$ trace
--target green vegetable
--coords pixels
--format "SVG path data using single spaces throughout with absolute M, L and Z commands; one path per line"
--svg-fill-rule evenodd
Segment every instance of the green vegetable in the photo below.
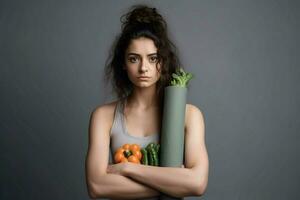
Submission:
M 158 154 L 160 146 L 159 144 L 156 144 L 155 149 Z
M 141 150 L 142 154 L 142 164 L 147 165 L 148 165 L 148 155 L 146 154 L 148 154 L 146 149 L 142 148 Z
M 156 143 L 152 142 L 148 144 L 146 148 L 148 151 L 156 145 L 154 144 Z
M 184 68 L 179 68 L 179 71 L 177 68 L 176 73 L 173 73 L 172 75 L 171 86 L 177 86 L 186 87 L 189 81 L 193 78 L 193 74 L 190 73 L 186 73 L 183 69 Z
M 159 156 L 158 152 L 159 152 L 160 145 L 153 142 L 150 143 L 146 146 L 145 150 L 147 150 L 148 154 L 148 159 L 149 165 L 155 166 L 159 166 Z
M 157 144 L 156 149 L 158 161 L 158 166 L 160 166 L 160 144 Z
M 154 161 L 153 164 L 154 166 L 158 166 L 158 158 L 156 150 L 153 148 L 152 147 L 150 153 L 152 154 L 153 160 Z
M 124 153 L 127 158 L 132 155 L 132 152 L 129 150 L 125 150 Z
M 149 165 L 153 166 L 154 164 L 154 159 L 153 155 L 151 151 L 151 148 L 149 148 L 148 153 L 149 157 L 148 162 L 149 160 Z

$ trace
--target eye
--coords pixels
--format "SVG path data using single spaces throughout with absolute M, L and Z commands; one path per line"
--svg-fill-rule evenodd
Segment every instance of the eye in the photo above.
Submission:
M 151 63 L 152 62 L 156 62 L 157 61 L 157 57 L 155 56 L 151 57 L 150 58 Z
M 133 63 L 135 63 L 137 61 L 137 57 L 129 57 L 128 60 Z

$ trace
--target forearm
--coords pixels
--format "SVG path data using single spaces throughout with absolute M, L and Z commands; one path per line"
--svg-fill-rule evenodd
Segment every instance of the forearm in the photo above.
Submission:
M 192 170 L 187 168 L 165 167 L 149 166 L 145 165 L 129 164 L 124 170 L 124 175 L 158 190 L 159 191 L 174 197 L 179 197 L 192 196 L 196 195 L 196 186 L 197 188 L 196 178 Z
M 120 175 L 114 174 L 107 174 L 102 177 L 101 178 L 101 185 L 96 186 L 97 188 L 95 189 L 96 193 L 96 197 L 94 198 L 100 198 L 121 199 L 138 199 L 149 198 L 157 196 L 159 196 L 160 192 L 148 186 L 141 183 L 139 183 L 131 179 L 131 178 Z

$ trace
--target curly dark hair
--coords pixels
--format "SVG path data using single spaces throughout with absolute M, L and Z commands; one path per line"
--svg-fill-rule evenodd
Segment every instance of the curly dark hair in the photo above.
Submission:
M 106 84 L 111 80 L 113 88 L 112 92 L 116 94 L 119 99 L 122 99 L 130 95 L 133 89 L 133 86 L 127 75 L 126 71 L 121 69 L 125 64 L 125 52 L 129 45 L 132 39 L 136 39 L 142 37 L 152 39 L 157 49 L 158 61 L 156 64 L 161 63 L 161 74 L 160 78 L 157 82 L 157 93 L 159 98 L 160 105 L 162 105 L 164 94 L 164 88 L 170 84 L 171 76 L 180 67 L 182 67 L 179 59 L 176 54 L 178 50 L 168 37 L 167 24 L 163 17 L 158 13 L 156 8 L 152 8 L 144 4 L 139 4 L 131 7 L 129 12 L 121 16 L 120 20 L 122 24 L 122 32 L 117 37 L 112 47 L 111 48 L 109 56 L 105 64 L 105 82 Z

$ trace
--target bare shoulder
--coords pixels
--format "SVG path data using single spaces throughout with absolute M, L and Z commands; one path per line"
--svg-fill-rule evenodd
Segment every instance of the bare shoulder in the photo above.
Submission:
M 94 111 L 93 109 L 92 114 L 97 114 L 95 115 L 102 114 L 109 114 L 114 113 L 114 110 L 116 105 L 118 101 L 114 101 L 112 102 L 106 103 L 98 106 L 94 108 Z
M 100 105 L 94 108 L 94 109 L 91 114 L 91 119 L 100 119 L 101 117 L 102 123 L 106 124 L 109 129 L 111 127 L 114 115 L 115 109 L 116 106 L 118 101 L 117 100 L 112 102 L 111 102 Z
M 196 106 L 192 104 L 186 104 L 186 108 L 185 123 L 186 128 L 188 125 L 189 124 L 193 121 L 198 120 L 198 123 L 200 119 L 200 122 L 204 122 L 204 115 L 202 110 Z
M 201 109 L 196 106 L 192 104 L 186 104 L 186 108 L 188 112 L 198 112 L 202 113 Z

